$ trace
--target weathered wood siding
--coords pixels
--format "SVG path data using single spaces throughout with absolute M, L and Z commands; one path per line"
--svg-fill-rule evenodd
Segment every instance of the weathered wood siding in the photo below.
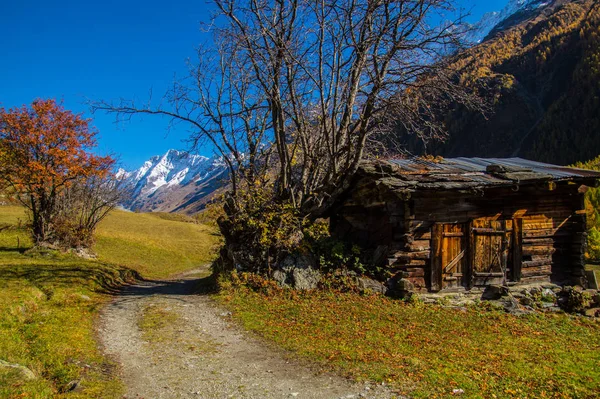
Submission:
M 337 211 L 333 224 L 342 235 L 355 241 L 364 248 L 376 249 L 379 254 L 384 247 L 387 254 L 385 262 L 392 273 L 410 279 L 418 290 L 439 289 L 504 282 L 504 277 L 498 261 L 502 259 L 508 270 L 508 280 L 517 282 L 552 281 L 559 283 L 580 283 L 583 275 L 583 255 L 585 251 L 585 215 L 583 211 L 583 196 L 575 184 L 551 184 L 495 188 L 467 192 L 455 190 L 437 191 L 422 190 L 412 193 L 409 199 L 407 194 L 364 180 Z M 498 248 L 499 259 L 492 259 L 493 253 L 483 251 L 483 247 Z M 464 249 L 465 256 L 452 264 Z M 444 270 L 436 274 L 435 270 Z

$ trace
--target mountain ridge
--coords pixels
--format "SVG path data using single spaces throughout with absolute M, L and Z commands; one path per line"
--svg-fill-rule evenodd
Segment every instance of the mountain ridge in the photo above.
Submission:
M 123 181 L 126 193 L 126 198 L 121 205 L 127 210 L 149 212 L 154 211 L 171 212 L 194 213 L 201 210 L 204 206 L 221 187 L 225 185 L 226 167 L 221 156 L 207 157 L 173 149 L 169 149 L 165 154 L 153 156 L 143 164 L 140 168 L 130 171 L 119 169 L 116 174 L 117 178 Z
M 501 25 L 509 28 L 493 30 L 483 42 L 456 56 L 452 66 L 460 75 L 460 83 L 479 88 L 480 93 L 489 101 L 493 112 L 483 115 L 479 112 L 469 110 L 457 104 L 443 116 L 448 134 L 446 141 L 423 143 L 398 127 L 398 137 L 408 152 L 417 155 L 425 154 L 448 157 L 504 157 L 517 156 L 537 161 L 566 165 L 594 158 L 600 153 L 600 99 L 600 31 L 600 6 L 596 0 L 555 0 L 527 15 L 513 15 Z

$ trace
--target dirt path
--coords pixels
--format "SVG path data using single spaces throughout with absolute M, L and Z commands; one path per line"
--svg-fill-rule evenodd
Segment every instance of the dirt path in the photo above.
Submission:
M 106 353 L 121 364 L 123 380 L 126 386 L 126 398 L 293 398 L 390 398 L 395 397 L 385 387 L 353 383 L 337 376 L 318 374 L 299 362 L 286 359 L 284 353 L 268 346 L 231 323 L 229 313 L 218 307 L 208 295 L 196 294 L 199 280 L 192 273 L 177 279 L 159 282 L 143 282 L 124 289 L 102 312 L 99 327 L 99 337 Z M 160 326 L 154 329 L 140 328 L 140 321 L 148 317 Z

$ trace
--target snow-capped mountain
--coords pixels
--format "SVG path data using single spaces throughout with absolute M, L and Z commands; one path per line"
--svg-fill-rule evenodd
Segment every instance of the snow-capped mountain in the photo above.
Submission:
M 474 44 L 482 42 L 491 32 L 505 29 L 504 23 L 517 14 L 521 13 L 528 14 L 551 4 L 555 2 L 555 0 L 509 0 L 505 7 L 501 10 L 487 13 L 475 24 L 467 36 L 467 41 Z
M 211 195 L 225 184 L 226 170 L 223 160 L 219 157 L 210 158 L 175 150 L 170 150 L 161 156 L 154 156 L 144 163 L 138 170 L 128 171 L 121 169 L 117 172 L 117 177 L 123 180 L 128 193 L 123 205 L 126 209 L 145 211 L 163 211 L 167 212 L 178 211 L 192 213 L 200 209 L 210 199 Z

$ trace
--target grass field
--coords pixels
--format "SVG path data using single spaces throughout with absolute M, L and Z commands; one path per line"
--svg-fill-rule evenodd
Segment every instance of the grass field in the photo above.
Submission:
M 332 369 L 357 379 L 381 382 L 391 385 L 401 394 L 416 398 L 452 398 L 454 390 L 462 390 L 465 398 L 600 398 L 600 323 L 589 319 L 561 314 L 539 314 L 519 317 L 475 306 L 465 311 L 419 304 L 413 305 L 383 297 L 331 292 L 298 293 L 282 290 L 266 295 L 238 287 L 222 291 L 217 298 L 233 311 L 234 318 L 251 330 L 304 358 L 318 362 L 324 369 Z
M 215 248 L 218 244 L 220 239 L 213 228 L 188 222 L 180 217 L 176 219 L 168 214 L 137 213 L 117 211 L 109 215 L 98 228 L 97 241 L 94 250 L 98 253 L 100 261 L 123 265 L 134 269 L 147 278 L 162 278 L 191 269 L 210 262 L 215 254 Z
M 115 365 L 101 355 L 94 337 L 94 323 L 99 309 L 110 297 L 110 292 L 139 273 L 148 278 L 158 278 L 192 268 L 210 261 L 212 247 L 218 240 L 208 228 L 183 221 L 167 220 L 159 215 L 136 214 L 124 212 L 113 212 L 99 228 L 97 250 L 99 261 L 85 261 L 74 256 L 52 252 L 31 254 L 25 251 L 33 246 L 26 231 L 18 226 L 26 220 L 20 207 L 2 206 L 0 210 L 0 361 L 25 366 L 33 372 L 35 379 L 27 380 L 16 367 L 0 367 L 0 398 L 116 398 L 122 396 L 122 387 L 114 373 Z

